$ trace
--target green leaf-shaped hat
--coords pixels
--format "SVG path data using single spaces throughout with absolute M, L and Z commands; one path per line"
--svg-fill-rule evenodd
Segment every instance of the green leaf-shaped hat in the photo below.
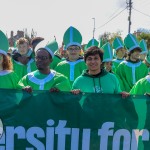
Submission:
M 0 30 L 0 53 L 6 55 L 7 55 L 7 54 L 9 47 L 9 43 L 7 38 L 5 34 Z
M 80 32 L 75 28 L 71 26 L 66 30 L 65 34 L 64 32 L 63 41 L 66 47 L 66 49 L 70 46 L 75 45 L 81 47 L 82 40 L 82 36 Z

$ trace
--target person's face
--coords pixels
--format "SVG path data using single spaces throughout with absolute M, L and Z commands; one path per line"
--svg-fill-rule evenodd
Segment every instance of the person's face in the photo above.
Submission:
M 131 60 L 138 60 L 140 56 L 140 51 L 137 49 L 135 49 L 133 53 L 132 52 L 130 56 Z
M 105 69 L 109 72 L 112 68 L 112 62 L 105 62 L 104 65 Z
M 39 50 L 36 52 L 35 59 L 36 65 L 38 70 L 44 70 L 50 67 L 49 66 L 49 65 L 52 61 L 52 57 L 51 59 L 49 53 L 45 50 Z
M 78 59 L 80 54 L 81 50 L 79 46 L 71 46 L 67 48 L 67 52 L 69 59 L 70 60 L 74 60 L 74 61 Z
M 119 48 L 121 49 L 118 49 L 116 55 L 118 56 L 116 57 L 123 58 L 125 56 L 126 50 L 123 48 Z
M 3 56 L 4 55 L 0 54 L 0 65 L 2 65 L 3 61 Z
M 24 44 L 20 44 L 17 46 L 18 48 L 19 53 L 22 55 L 26 54 L 28 51 L 29 46 L 28 45 L 27 43 L 22 43 Z
M 61 57 L 63 58 L 67 58 L 68 56 L 67 51 L 66 50 L 62 50 L 61 53 Z
M 86 64 L 89 70 L 91 71 L 95 71 L 100 70 L 100 67 L 102 63 L 101 59 L 99 55 L 100 54 L 96 54 L 94 55 L 88 56 L 86 59 Z

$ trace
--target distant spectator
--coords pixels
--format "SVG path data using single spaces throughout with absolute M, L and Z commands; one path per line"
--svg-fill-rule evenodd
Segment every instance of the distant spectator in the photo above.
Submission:
M 34 59 L 34 55 L 32 49 L 29 45 L 29 41 L 28 40 L 24 38 L 19 38 L 21 39 L 17 40 L 16 44 L 17 48 L 13 50 L 12 54 L 13 66 L 14 70 L 18 76 L 20 80 L 24 75 L 26 75 L 28 73 L 33 71 L 36 70 L 36 67 Z

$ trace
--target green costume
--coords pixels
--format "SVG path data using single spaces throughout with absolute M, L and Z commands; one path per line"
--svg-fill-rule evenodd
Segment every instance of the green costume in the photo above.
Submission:
M 31 86 L 33 90 L 50 90 L 50 89 L 55 87 L 59 89 L 61 91 L 70 91 L 71 87 L 69 82 L 67 78 L 61 74 L 56 72 L 57 71 L 51 70 L 50 74 L 46 75 L 45 75 L 41 73 L 37 70 L 36 71 L 29 73 L 25 76 L 19 81 L 19 85 L 23 87 L 27 86 Z
M 79 59 L 73 62 L 65 60 L 59 63 L 55 69 L 56 71 L 61 73 L 67 77 L 68 77 L 69 80 L 71 85 L 72 85 L 75 79 L 82 74 L 82 71 L 87 68 L 85 63 L 83 59 Z
M 17 74 L 12 71 L 4 70 L 2 71 L 0 71 L 0 88 L 7 89 L 18 89 L 19 87 L 17 84 L 19 80 L 17 75 L 15 75 Z
M 134 62 L 129 59 L 129 60 L 124 61 L 120 64 L 119 65 L 116 70 L 116 73 L 122 81 L 124 88 L 124 89 L 126 92 L 130 92 L 131 89 L 137 81 L 144 77 L 148 74 L 148 70 L 146 65 L 140 61 L 138 60 L 135 62 Z M 141 49 L 138 42 L 137 38 L 134 35 L 130 34 L 129 34 L 125 37 L 124 42 L 126 47 L 128 51 L 129 52 L 130 52 L 136 49 L 136 51 L 137 49 L 140 53 Z
M 59 63 L 55 69 L 56 71 L 61 73 L 67 77 L 68 77 L 69 80 L 71 85 L 72 85 L 74 81 L 77 77 L 81 75 L 83 70 L 86 69 L 86 65 L 82 57 L 80 59 L 80 57 L 75 61 L 73 61 L 65 60 Z M 80 32 L 75 28 L 71 26 L 65 31 L 63 38 L 63 41 L 65 46 L 65 50 L 66 49 L 71 46 L 77 46 L 81 48 L 82 38 L 82 36 Z
M 116 69 L 120 63 L 124 61 L 126 59 L 122 58 L 124 59 L 113 59 L 113 64 L 112 69 L 115 74 L 116 70 Z
M 85 70 L 82 75 L 77 78 L 74 82 L 72 88 L 75 89 L 79 89 L 83 92 L 96 93 L 107 93 L 112 94 L 116 93 L 116 94 L 121 92 L 120 85 L 118 80 L 115 75 L 104 70 L 102 70 L 100 71 L 102 72 L 97 75 L 90 75 L 88 74 L 88 70 Z
M 60 57 L 56 55 L 54 55 L 52 63 L 50 65 L 50 69 L 54 69 L 55 71 L 55 67 L 62 61 Z
M 33 58 L 32 57 L 26 65 L 25 65 L 17 61 L 13 60 L 12 59 L 13 64 L 13 68 L 14 72 L 18 75 L 19 79 L 20 79 L 28 73 L 29 73 L 36 70 L 37 69 L 36 66 L 35 62 Z
M 146 93 L 150 93 L 150 76 L 149 75 L 139 80 L 133 87 L 130 92 L 130 94 L 144 95 Z
M 116 57 L 116 52 L 122 48 L 124 48 L 124 45 L 122 40 L 118 37 L 116 37 L 113 42 L 112 45 L 114 49 L 114 52 L 115 56 L 113 57 Z M 125 60 L 124 58 L 120 59 L 116 58 L 117 59 L 113 59 L 113 69 L 112 67 L 114 73 L 115 71 L 116 73 L 116 69 L 121 62 Z
M 17 85 L 17 84 L 19 80 L 16 74 L 11 70 L 1 70 L 0 73 L 0 88 L 7 89 L 15 89 L 19 88 Z M 7 38 L 4 33 L 0 30 L 0 54 L 2 54 L 6 56 L 7 56 L 8 49 L 9 47 L 9 43 Z M 2 66 L 3 68 L 3 65 Z
M 116 71 L 116 73 L 122 81 L 124 88 L 125 91 L 129 92 L 136 82 L 140 79 L 144 77 L 148 74 L 148 70 L 145 64 L 140 61 L 136 63 L 134 63 L 127 61 L 123 61 L 118 67 Z

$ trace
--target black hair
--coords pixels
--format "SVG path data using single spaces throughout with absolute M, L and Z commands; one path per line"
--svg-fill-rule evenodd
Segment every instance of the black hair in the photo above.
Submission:
M 102 62 L 103 60 L 103 51 L 99 48 L 96 46 L 92 46 L 86 50 L 84 54 L 84 61 L 86 62 L 87 57 L 89 56 L 93 56 L 97 54 L 98 54 Z

